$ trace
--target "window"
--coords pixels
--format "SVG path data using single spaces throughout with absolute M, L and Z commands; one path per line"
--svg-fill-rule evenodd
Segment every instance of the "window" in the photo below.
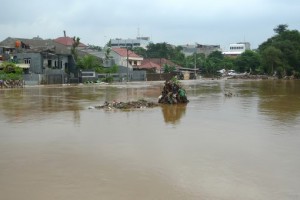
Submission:
M 24 63 L 27 64 L 31 64 L 31 58 L 24 58 Z
M 52 60 L 48 60 L 48 67 L 51 67 L 52 65 Z

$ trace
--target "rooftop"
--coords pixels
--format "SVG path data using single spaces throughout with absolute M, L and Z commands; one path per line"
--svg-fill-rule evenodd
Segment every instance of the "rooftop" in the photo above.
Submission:
M 111 49 L 122 57 L 127 57 L 127 49 L 125 48 L 113 48 Z M 141 57 L 132 51 L 130 50 L 128 50 L 128 57 L 135 58 L 143 58 Z
M 56 42 L 62 44 L 66 46 L 72 46 L 74 42 L 73 39 L 73 38 L 66 36 L 64 37 L 60 37 L 54 40 Z M 86 47 L 88 46 L 80 42 L 79 47 Z

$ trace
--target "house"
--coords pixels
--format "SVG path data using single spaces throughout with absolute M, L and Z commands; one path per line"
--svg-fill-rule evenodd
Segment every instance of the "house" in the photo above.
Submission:
M 33 39 L 19 38 L 14 38 L 8 37 L 0 43 L 0 47 L 2 56 L 2 60 L 12 61 L 23 66 L 22 64 L 28 64 L 29 68 L 24 69 L 25 74 L 37 75 L 46 75 L 43 77 L 39 76 L 37 81 L 39 85 L 42 82 L 51 84 L 56 82 L 63 83 L 67 82 L 66 77 L 70 75 L 74 77 L 77 73 L 76 71 L 75 62 L 70 49 L 66 46 L 62 44 L 49 39 L 45 40 L 38 37 Z M 50 78 L 55 77 L 57 78 Z
M 150 59 L 144 59 L 142 62 L 141 66 L 139 66 L 139 69 L 141 69 L 145 70 L 149 73 L 160 73 L 161 71 L 161 65 L 159 65 L 159 64 L 155 62 Z
M 177 69 L 181 67 L 180 66 L 167 59 L 163 58 L 148 58 L 143 60 L 141 66 L 140 64 L 139 69 L 144 69 L 148 71 L 153 71 L 157 73 L 163 73 L 164 71 L 164 66 L 166 65 L 174 67 Z
M 112 48 L 111 54 L 114 59 L 116 64 L 118 65 L 127 67 L 133 69 L 131 70 L 138 69 L 141 64 L 142 64 L 143 58 L 132 51 L 128 49 L 124 48 Z
M 73 38 L 66 36 L 62 37 L 59 37 L 53 40 L 57 43 L 63 45 L 70 49 L 74 43 L 74 42 Z M 88 47 L 88 46 L 80 42 L 78 46 L 79 51 L 80 49 L 84 49 Z

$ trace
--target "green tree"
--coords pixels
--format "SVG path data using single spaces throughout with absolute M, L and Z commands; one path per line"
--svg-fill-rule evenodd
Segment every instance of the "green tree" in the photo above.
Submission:
M 266 73 L 273 75 L 275 70 L 279 67 L 282 66 L 282 54 L 281 50 L 273 46 L 269 46 L 261 52 L 261 54 L 263 61 L 262 60 L 263 64 Z
M 224 57 L 223 61 L 222 62 L 221 66 L 226 70 L 234 69 L 235 65 L 235 59 L 231 57 Z
M 215 76 L 217 73 L 217 71 L 223 68 L 223 64 L 224 56 L 221 51 L 216 51 L 212 52 L 212 53 L 208 55 L 206 64 L 208 65 L 206 66 L 212 68 L 207 71 L 209 71 L 209 75 L 211 75 Z
M 77 48 L 78 47 L 80 43 L 80 39 L 79 37 L 75 37 L 74 35 L 73 39 L 73 43 L 71 49 L 71 53 L 74 57 L 75 61 L 79 60 L 78 59 L 78 55 Z
M 91 55 L 86 55 L 81 58 L 79 60 L 78 58 L 77 65 L 80 69 L 87 70 L 95 70 L 96 72 L 101 71 L 102 66 L 100 61 L 95 56 Z
M 264 70 L 266 70 L 270 73 L 273 73 L 276 69 L 280 76 L 284 76 L 285 74 L 290 75 L 300 72 L 300 35 L 299 31 L 295 30 L 288 30 L 288 25 L 279 25 L 274 30 L 277 34 L 261 44 L 258 49 L 262 59 L 262 63 L 264 64 Z M 271 61 L 270 59 L 271 55 L 269 54 L 273 54 L 272 58 L 276 60 Z M 267 64 L 271 65 L 268 67 L 265 65 Z
M 111 48 L 109 47 L 105 49 L 105 59 L 108 60 L 112 58 L 111 54 L 110 56 L 111 52 Z
M 277 26 L 277 27 L 273 29 L 275 33 L 280 34 L 281 34 L 287 30 L 288 26 L 287 24 L 281 24 Z
M 174 71 L 177 69 L 173 66 L 172 66 L 165 64 L 163 68 L 164 72 L 165 73 L 169 73 Z
M 23 69 L 17 66 L 17 64 L 10 62 L 3 62 L 1 65 L 3 69 L 4 70 L 0 70 L 0 79 L 3 80 L 21 80 L 23 79 L 22 75 L 23 73 Z
M 184 64 L 184 60 L 185 58 L 183 53 L 181 53 L 181 47 L 175 47 L 171 45 L 164 42 L 165 43 L 156 43 L 158 44 L 151 43 L 147 46 L 146 55 L 147 58 L 164 58 L 170 60 L 175 63 L 179 65 L 183 65 Z
M 235 63 L 235 70 L 239 72 L 246 72 L 257 73 L 259 70 L 261 63 L 260 59 L 260 55 L 256 52 L 250 50 L 246 50 L 246 51 L 236 58 Z
M 131 50 L 134 52 L 138 55 L 144 58 L 147 58 L 147 50 L 141 47 L 135 47 Z

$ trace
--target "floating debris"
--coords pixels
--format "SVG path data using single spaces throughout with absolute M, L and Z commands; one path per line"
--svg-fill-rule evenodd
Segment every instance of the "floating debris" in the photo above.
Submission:
M 227 91 L 223 94 L 227 97 L 232 97 L 233 95 L 234 94 L 230 91 Z
M 167 104 L 173 104 L 184 103 L 188 103 L 189 101 L 187 98 L 185 89 L 182 88 L 179 84 L 179 82 L 176 77 L 175 77 L 170 80 L 171 81 L 166 81 L 161 95 L 159 97 L 158 103 Z
M 93 108 L 100 109 L 109 109 L 107 110 L 114 109 L 120 109 L 124 110 L 135 109 L 148 108 L 152 108 L 158 106 L 158 104 L 154 102 L 150 102 L 145 100 L 138 100 L 138 101 L 120 102 L 114 101 L 110 103 L 108 103 L 107 101 L 103 104 L 104 105 L 96 106 Z

